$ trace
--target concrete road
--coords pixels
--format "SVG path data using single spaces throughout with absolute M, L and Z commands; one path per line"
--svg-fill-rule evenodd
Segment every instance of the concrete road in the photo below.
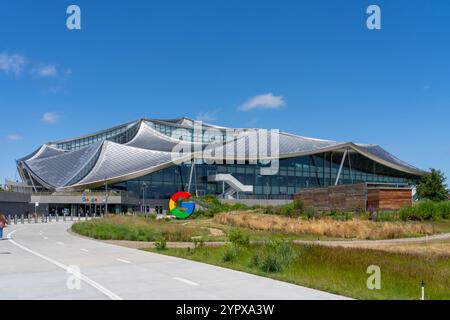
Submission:
M 10 239 L 0 241 L 0 300 L 9 299 L 168 299 L 182 300 L 211 299 L 346 299 L 344 297 L 240 272 L 182 259 L 117 246 L 76 236 L 67 232 L 71 222 L 59 222 L 59 223 L 15 225 L 4 229 Z

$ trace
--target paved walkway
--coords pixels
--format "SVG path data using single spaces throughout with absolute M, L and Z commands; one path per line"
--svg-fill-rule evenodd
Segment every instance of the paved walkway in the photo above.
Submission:
M 76 236 L 67 232 L 71 222 L 58 222 L 60 223 L 14 225 L 5 229 L 10 239 L 0 241 L 0 300 L 11 299 L 165 299 L 229 299 L 233 300 L 296 299 L 346 299 L 345 297 L 237 271 L 173 257 L 113 245 Z

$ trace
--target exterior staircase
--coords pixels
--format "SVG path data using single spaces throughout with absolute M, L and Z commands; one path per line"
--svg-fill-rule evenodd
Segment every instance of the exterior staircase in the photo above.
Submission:
M 253 186 L 251 185 L 245 185 L 243 184 L 231 174 L 214 174 L 208 176 L 208 181 L 211 182 L 221 182 L 228 185 L 228 188 L 225 189 L 221 196 L 225 199 L 234 199 L 234 195 L 239 192 L 253 192 Z

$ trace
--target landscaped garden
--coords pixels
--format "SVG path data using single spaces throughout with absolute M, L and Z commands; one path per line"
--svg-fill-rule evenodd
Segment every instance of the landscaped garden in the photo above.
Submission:
M 97 239 L 108 240 L 151 241 L 146 250 L 231 268 L 360 299 L 420 299 L 420 283 L 425 282 L 427 299 L 450 299 L 450 240 L 446 239 L 408 243 L 387 242 L 375 243 L 367 240 L 408 238 L 450 232 L 450 202 L 444 200 L 442 188 L 439 192 L 428 192 L 432 188 L 422 188 L 420 193 L 429 195 L 411 206 L 390 212 L 361 212 L 317 211 L 304 208 L 302 201 L 295 201 L 284 206 L 270 207 L 222 204 L 216 197 L 208 196 L 195 199 L 200 209 L 188 220 L 160 219 L 150 215 L 108 216 L 102 219 L 76 223 L 71 227 L 74 232 Z M 373 264 L 381 268 L 381 289 L 369 290 L 366 283 L 368 277 L 367 268 Z M 184 248 L 174 247 L 166 242 L 187 242 L 192 244 Z M 338 242 L 331 240 L 366 240 L 362 241 Z M 207 244 L 212 241 L 216 242 L 213 247 Z M 291 240 L 304 240 L 301 244 Z
M 356 248 L 328 247 L 316 245 L 295 245 L 281 241 L 271 241 L 265 244 L 249 244 L 245 237 L 235 237 L 230 244 L 220 247 L 208 247 L 199 245 L 194 248 L 160 248 L 147 250 L 247 272 L 350 297 L 360 299 L 420 299 L 421 295 L 420 285 L 423 280 L 426 286 L 426 299 L 450 299 L 450 258 L 445 255 L 436 255 L 406 254 Z M 367 286 L 367 280 L 369 276 L 366 269 L 372 265 L 380 266 L 381 276 L 381 288 L 377 290 L 369 290 Z

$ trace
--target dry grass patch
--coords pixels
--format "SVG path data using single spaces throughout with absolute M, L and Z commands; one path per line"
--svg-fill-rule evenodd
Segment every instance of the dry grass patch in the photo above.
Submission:
M 446 241 L 442 242 L 417 243 L 411 244 L 384 244 L 362 245 L 357 247 L 363 248 L 379 250 L 397 253 L 406 254 L 431 255 L 446 256 L 450 256 L 450 241 Z
M 241 227 L 258 230 L 274 231 L 298 235 L 309 234 L 332 237 L 342 238 L 373 239 L 391 239 L 431 234 L 435 232 L 434 228 L 431 224 L 406 222 L 374 222 L 366 220 L 355 219 L 346 221 L 337 221 L 329 218 L 319 219 L 305 220 L 297 218 L 291 218 L 275 215 L 270 215 L 254 213 L 245 213 L 234 212 L 220 214 L 214 217 L 215 222 L 236 227 Z

